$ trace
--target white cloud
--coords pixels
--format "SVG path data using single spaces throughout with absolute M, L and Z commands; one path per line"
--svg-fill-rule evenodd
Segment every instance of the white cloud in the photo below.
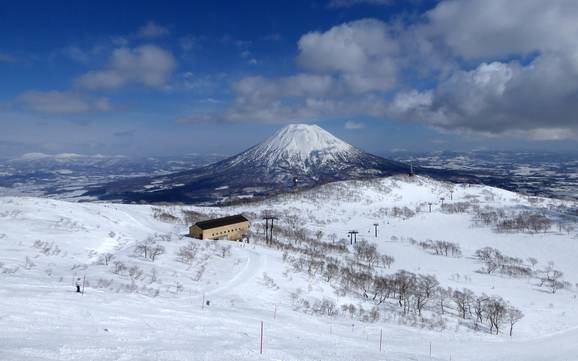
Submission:
M 34 111 L 48 113 L 59 113 L 64 114 L 93 112 L 98 111 L 109 111 L 111 108 L 108 98 L 102 97 L 93 97 L 81 94 L 69 92 L 51 91 L 44 92 L 38 91 L 29 91 L 19 96 L 18 100 L 28 108 Z
M 108 68 L 89 72 L 77 79 L 77 84 L 88 89 L 109 89 L 116 88 L 131 84 L 136 84 L 151 87 L 162 87 L 167 83 L 176 67 L 176 60 L 171 53 L 156 46 L 152 45 L 147 45 L 134 48 L 120 48 L 113 51 Z
M 365 128 L 365 124 L 360 122 L 353 121 L 349 120 L 351 121 L 346 121 L 345 125 L 344 123 L 344 127 L 345 129 L 354 130 L 361 129 Z
M 387 25 L 379 20 L 365 19 L 336 26 L 325 32 L 313 32 L 303 35 L 298 43 L 299 48 L 298 63 L 308 71 L 323 73 L 334 73 L 343 80 L 353 92 L 360 93 L 371 91 L 384 91 L 389 89 L 395 84 L 397 69 L 395 59 L 398 49 L 398 44 L 391 38 Z
M 160 25 L 153 21 L 149 21 L 149 22 L 140 28 L 137 33 L 139 37 L 148 38 L 156 38 L 165 36 L 169 34 L 169 30 L 165 27 Z
M 295 75 L 273 78 L 255 76 L 244 78 L 233 85 L 235 100 L 223 113 L 205 115 L 205 120 L 213 117 L 221 121 L 244 121 L 287 122 L 342 117 L 368 116 L 380 118 L 422 122 L 446 131 L 473 132 L 490 135 L 507 135 L 538 139 L 556 139 L 578 137 L 578 2 L 572 0 L 526 1 L 492 0 L 444 0 L 419 18 L 387 24 L 381 21 L 368 19 L 344 23 L 324 31 L 315 31 L 303 35 L 298 43 L 297 63 L 302 68 Z
M 578 2 L 571 0 L 552 0 L 548 1 L 536 0 L 513 1 L 503 0 L 462 0 L 458 1 L 443 1 L 427 14 L 428 23 L 422 27 L 429 37 L 437 37 L 457 55 L 467 59 L 480 59 L 485 60 L 519 54 L 527 54 L 537 51 L 543 52 L 575 50 L 578 46 Z
M 567 79 L 578 79 L 578 72 L 572 62 L 545 55 L 539 57 L 529 65 L 523 66 L 515 62 L 505 63 L 497 62 L 480 64 L 477 68 L 469 71 L 458 71 L 431 91 L 402 93 L 397 95 L 386 113 L 399 119 L 415 120 L 446 129 L 454 129 L 492 134 L 503 134 L 529 137 L 533 139 L 547 139 L 569 137 L 575 137 L 578 124 L 578 82 Z

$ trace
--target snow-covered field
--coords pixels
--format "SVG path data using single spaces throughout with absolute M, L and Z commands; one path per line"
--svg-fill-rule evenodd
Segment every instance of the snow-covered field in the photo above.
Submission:
M 377 182 L 338 182 L 304 193 L 285 195 L 263 202 L 225 208 L 163 207 L 162 211 L 181 219 L 183 210 L 219 215 L 239 213 L 258 216 L 252 227 L 259 232 L 262 212 L 275 212 L 282 227 L 292 215 L 313 233 L 321 229 L 324 242 L 332 242 L 330 234 L 346 239 L 348 230 L 359 230 L 358 239 L 377 244 L 378 250 L 396 258 L 391 268 L 378 270 L 385 275 L 401 269 L 436 276 L 442 287 L 469 288 L 477 294 L 500 295 L 526 315 L 515 327 L 511 338 L 505 328 L 499 336 L 472 329 L 449 314 L 444 327 L 429 327 L 425 324 L 411 322 L 384 309 L 378 322 L 366 322 L 341 314 L 333 317 L 316 315 L 297 308 L 293 294 L 312 301 L 326 297 L 339 305 L 353 303 L 371 309 L 371 303 L 354 295 L 338 293 L 332 284 L 292 269 L 281 252 L 256 242 L 245 244 L 225 241 L 207 242 L 183 237 L 189 226 L 182 221 L 158 217 L 160 207 L 96 203 L 73 203 L 37 198 L 0 197 L 0 360 L 431 360 L 578 360 L 578 242 L 575 218 L 560 218 L 564 228 L 553 225 L 547 232 L 529 233 L 516 232 L 498 233 L 490 226 L 473 224 L 474 212 L 450 214 L 440 211 L 441 196 L 448 203 L 465 202 L 507 210 L 532 210 L 559 218 L 557 206 L 576 207 L 573 203 L 523 196 L 495 188 L 446 184 L 419 177 L 383 179 Z M 495 247 L 505 255 L 522 258 L 536 257 L 538 270 L 552 260 L 570 286 L 553 294 L 538 285 L 537 278 L 516 278 L 477 272 L 483 265 L 473 257 L 475 250 L 488 246 Z M 430 239 L 459 243 L 464 257 L 457 258 L 432 255 L 413 243 Z M 153 261 L 134 254 L 134 247 L 152 236 L 165 250 Z M 191 243 L 198 248 L 191 263 L 177 259 L 180 248 Z M 420 211 L 410 217 L 391 216 L 392 206 Z M 77 277 L 86 278 L 85 295 L 75 294 L 73 283 Z M 260 321 L 264 323 L 264 351 L 260 356 Z M 115 275 L 113 262 L 120 261 L 128 268 Z M 107 252 L 115 256 L 107 266 L 98 259 Z M 374 237 L 374 223 L 378 223 L 378 237 Z

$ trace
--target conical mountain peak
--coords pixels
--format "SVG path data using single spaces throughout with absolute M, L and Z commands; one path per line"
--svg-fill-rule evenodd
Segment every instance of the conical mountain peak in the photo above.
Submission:
M 303 159 L 307 158 L 311 153 L 328 152 L 337 152 L 348 151 L 354 147 L 334 136 L 317 125 L 301 124 L 291 124 L 281 129 L 263 143 L 261 144 L 269 149 L 285 150 L 290 153 L 297 154 Z
M 257 160 L 272 165 L 281 163 L 292 167 L 301 168 L 306 168 L 314 164 L 320 164 L 342 160 L 359 152 L 356 148 L 341 140 L 317 125 L 305 124 L 290 124 L 279 130 L 266 140 L 239 156 L 252 160 Z
M 193 170 L 160 177 L 140 180 L 140 187 L 127 183 L 117 183 L 98 193 L 101 199 L 115 199 L 161 201 L 207 202 L 226 199 L 236 196 L 249 197 L 260 197 L 290 189 L 310 187 L 337 180 L 362 179 L 409 173 L 409 166 L 382 158 L 365 152 L 336 137 L 319 126 L 311 124 L 291 124 L 280 129 L 264 141 L 239 154 L 212 164 Z

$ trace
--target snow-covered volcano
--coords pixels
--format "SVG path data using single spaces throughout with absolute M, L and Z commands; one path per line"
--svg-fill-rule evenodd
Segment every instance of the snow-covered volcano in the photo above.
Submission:
M 409 168 L 404 164 L 383 159 L 367 153 L 337 138 L 317 125 L 299 124 L 291 124 L 281 129 L 263 142 L 234 157 L 224 160 L 218 164 L 226 168 L 241 166 L 261 170 L 263 175 L 274 181 L 283 183 L 292 182 L 296 179 L 298 183 L 307 184 L 323 180 L 349 179 L 359 177 L 379 175 L 386 167 L 389 171 L 400 172 L 407 172 Z
M 282 165 L 294 168 L 300 168 L 304 170 L 317 167 L 338 164 L 351 158 L 359 156 L 364 153 L 345 142 L 337 138 L 317 125 L 297 124 L 293 124 L 285 127 L 278 131 L 264 142 L 235 157 L 240 159 L 266 163 L 271 167 Z
M 365 152 L 337 138 L 317 125 L 299 124 L 291 124 L 281 129 L 263 142 L 239 154 L 207 166 L 184 172 L 164 176 L 118 182 L 88 193 L 106 200 L 162 202 L 212 203 L 237 197 L 260 197 L 297 188 L 304 188 L 338 180 L 363 179 L 409 173 L 410 165 L 385 159 Z M 438 170 L 421 170 L 421 174 L 426 174 L 439 178 L 449 179 L 449 173 Z

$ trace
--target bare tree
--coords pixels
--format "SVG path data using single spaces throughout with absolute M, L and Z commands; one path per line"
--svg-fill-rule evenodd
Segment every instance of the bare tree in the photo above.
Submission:
M 127 267 L 123 262 L 119 261 L 115 261 L 114 260 L 113 265 L 112 273 L 121 275 L 120 274 L 127 270 Z
M 151 247 L 150 252 L 150 260 L 154 262 L 156 257 L 160 255 L 165 253 L 165 247 L 161 245 L 155 245 Z
M 439 302 L 441 314 L 444 315 L 445 311 L 446 300 L 451 297 L 453 293 L 452 289 L 448 287 L 447 289 L 439 288 L 438 287 L 437 294 L 437 295 Z
M 524 317 L 523 313 L 519 310 L 511 306 L 507 308 L 506 315 L 507 321 L 509 322 L 510 328 L 509 335 L 512 336 L 513 330 L 514 325 L 520 320 Z
M 192 264 L 193 261 L 196 256 L 197 252 L 198 252 L 199 246 L 198 244 L 193 242 L 189 242 L 188 244 L 181 247 L 177 253 L 177 259 L 182 262 L 188 264 Z
M 394 261 L 394 257 L 387 255 L 381 255 L 381 261 L 383 265 L 383 267 L 387 267 L 389 270 Z
M 406 314 L 410 309 L 412 292 L 415 288 L 416 280 L 416 275 L 410 272 L 402 270 L 395 273 L 394 278 L 399 307 L 403 307 L 403 313 Z
M 485 313 L 486 311 L 486 316 L 490 323 L 490 332 L 495 329 L 496 335 L 499 333 L 499 329 L 506 315 L 507 307 L 506 303 L 501 297 L 497 296 L 491 296 L 486 302 Z
M 99 256 L 98 263 L 101 264 L 105 265 L 109 265 L 109 264 L 115 256 L 111 253 L 104 253 Z
M 128 268 L 128 273 L 132 281 L 140 279 L 142 277 L 143 273 L 142 269 L 140 269 L 137 265 L 131 266 L 133 267 Z
M 140 243 L 136 245 L 134 250 L 134 254 L 140 256 L 144 258 L 147 258 L 148 256 L 148 247 L 147 245 L 143 243 Z
M 356 243 L 354 247 L 355 256 L 358 261 L 365 261 L 370 268 L 374 266 L 379 259 L 379 255 L 376 246 L 373 244 L 369 244 L 367 241 L 363 240 Z
M 473 306 L 475 318 L 474 323 L 477 330 L 478 326 L 478 323 L 483 323 L 484 318 L 484 314 L 486 307 L 486 302 L 487 302 L 489 298 L 487 295 L 483 294 L 480 296 L 476 297 L 473 301 Z
M 325 268 L 325 272 L 324 274 L 326 278 L 327 283 L 328 282 L 339 273 L 339 267 L 334 263 L 327 263 L 327 264 Z
M 333 233 L 329 234 L 328 238 L 333 242 L 331 243 L 335 243 L 338 237 L 336 233 Z
M 561 271 L 554 269 L 554 262 L 550 261 L 547 266 L 542 272 L 542 276 L 540 279 L 540 287 L 545 286 L 549 287 L 552 293 L 556 293 L 557 290 L 564 288 L 564 284 L 561 280 L 563 274 Z
M 453 300 L 456 305 L 459 312 L 462 318 L 466 320 L 466 316 L 470 309 L 470 303 L 473 298 L 473 292 L 470 290 L 465 288 L 461 290 L 454 290 L 452 297 Z
M 418 275 L 413 294 L 415 301 L 415 306 L 420 316 L 423 308 L 431 298 L 435 289 L 436 289 L 439 284 L 435 276 L 429 275 Z

